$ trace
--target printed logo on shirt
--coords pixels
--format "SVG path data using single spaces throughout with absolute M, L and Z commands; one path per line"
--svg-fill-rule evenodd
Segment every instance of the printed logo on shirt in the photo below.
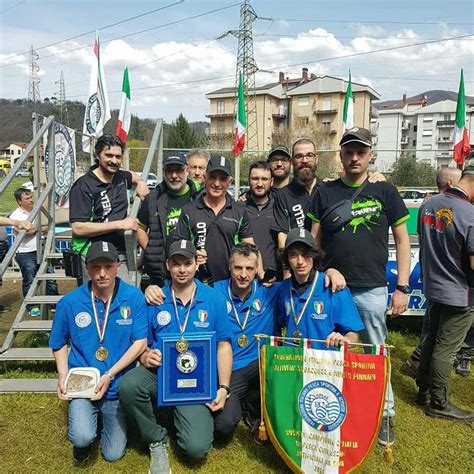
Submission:
M 454 218 L 454 214 L 452 208 L 442 208 L 437 210 L 435 214 L 431 211 L 425 209 L 425 213 L 422 217 L 422 223 L 430 226 L 431 229 L 435 229 L 437 232 L 442 233 L 448 226 L 453 224 Z
M 210 324 L 207 320 L 208 318 L 208 312 L 204 310 L 198 310 L 198 321 L 194 321 L 193 323 L 195 327 L 204 328 L 208 328 Z
M 258 299 L 257 299 L 252 303 L 252 307 L 258 312 L 260 312 L 262 308 L 262 304 L 260 300 Z
M 91 323 L 91 319 L 92 319 L 90 314 L 86 312 L 80 312 L 82 313 L 78 313 L 75 317 L 75 323 L 79 328 L 83 328 L 87 327 Z
M 100 200 L 102 207 L 103 210 L 102 215 L 103 222 L 107 222 L 108 220 L 108 216 L 112 211 L 112 206 L 108 195 L 107 194 L 107 190 L 104 190 L 100 192 Z
M 325 320 L 327 318 L 328 314 L 324 313 L 312 313 L 310 316 L 311 319 L 316 320 Z
M 353 202 L 351 208 L 352 219 L 347 226 L 342 229 L 344 232 L 350 226 L 352 233 L 356 233 L 359 227 L 362 226 L 366 228 L 369 232 L 373 232 L 374 226 L 380 225 L 378 221 L 382 212 L 383 206 L 380 200 L 370 197 L 372 198 L 366 198 L 359 200 Z
M 131 309 L 127 306 L 128 307 L 121 307 L 120 310 L 120 314 L 122 318 L 123 319 L 117 319 L 116 322 L 117 325 L 125 325 L 125 326 L 133 324 L 133 322 L 132 318 L 130 318 L 131 313 Z
M 314 302 L 314 310 L 317 314 L 321 314 L 324 309 L 324 305 L 323 302 L 319 301 L 315 301 L 317 302 Z
M 128 319 L 131 313 L 131 311 L 130 307 L 126 306 L 127 307 L 121 307 L 120 309 L 120 313 L 123 319 Z
M 196 232 L 197 236 L 196 247 L 197 249 L 201 249 L 205 248 L 207 231 L 206 222 L 197 222 L 196 225 Z
M 198 313 L 198 318 L 201 323 L 205 322 L 207 319 L 208 315 L 207 311 L 203 310 L 199 310 Z
M 292 207 L 293 214 L 296 221 L 297 227 L 304 227 L 305 218 L 305 214 L 303 208 L 301 204 L 297 204 Z
M 225 216 L 222 216 L 222 220 L 224 220 L 236 223 L 237 225 L 239 222 L 239 220 L 237 219 Z
M 162 326 L 165 326 L 169 324 L 171 320 L 171 314 L 167 311 L 160 311 L 157 315 L 157 323 Z

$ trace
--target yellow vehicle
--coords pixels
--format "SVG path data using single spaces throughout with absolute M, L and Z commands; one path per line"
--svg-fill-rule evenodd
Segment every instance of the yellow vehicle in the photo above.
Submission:
M 0 170 L 4 171 L 5 174 L 8 174 L 10 171 L 11 167 L 10 160 L 6 159 L 1 159 L 0 162 Z

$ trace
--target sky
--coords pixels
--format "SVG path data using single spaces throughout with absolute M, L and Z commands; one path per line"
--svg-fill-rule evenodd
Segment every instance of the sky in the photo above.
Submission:
M 237 1 L 218 0 L 0 0 L 0 97 L 14 99 L 28 97 L 29 69 L 28 52 L 32 44 L 38 53 L 41 98 L 58 96 L 60 72 L 64 75 L 67 100 L 86 101 L 95 32 L 98 29 L 102 46 L 101 52 L 111 107 L 119 109 L 123 68 L 129 66 L 133 113 L 143 118 L 163 118 L 169 123 L 181 113 L 190 121 L 205 120 L 210 108 L 206 93 L 235 84 L 238 39 L 225 33 L 239 28 L 241 4 Z M 466 94 L 474 96 L 474 1 L 419 0 L 375 1 L 359 0 L 306 1 L 252 0 L 251 4 L 258 16 L 253 23 L 254 55 L 259 71 L 255 76 L 258 85 L 277 81 L 280 70 L 290 77 L 301 77 L 301 67 L 308 67 L 310 73 L 347 78 L 350 69 L 353 81 L 370 85 L 384 100 L 399 99 L 405 93 L 410 96 L 432 89 L 458 90 L 460 69 L 464 68 Z M 399 49 L 417 43 L 426 43 Z

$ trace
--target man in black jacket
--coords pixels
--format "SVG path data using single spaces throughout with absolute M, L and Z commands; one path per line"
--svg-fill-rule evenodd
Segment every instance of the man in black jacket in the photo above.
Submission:
M 188 170 L 186 158 L 178 156 L 171 156 L 163 160 L 163 173 L 164 179 L 145 199 L 138 214 L 139 226 L 137 233 L 138 244 L 145 250 L 145 271 L 149 275 L 151 284 L 155 284 L 162 287 L 166 278 L 165 261 L 165 250 L 167 246 L 167 238 L 175 228 L 181 214 L 183 206 L 193 200 L 199 192 L 201 188 L 199 184 L 188 178 Z

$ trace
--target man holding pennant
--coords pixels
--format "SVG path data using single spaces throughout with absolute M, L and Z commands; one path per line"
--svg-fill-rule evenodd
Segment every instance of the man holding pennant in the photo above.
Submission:
M 124 454 L 127 440 L 125 416 L 118 401 L 118 387 L 121 377 L 127 372 L 146 347 L 147 325 L 146 303 L 142 293 L 136 288 L 122 281 L 117 275 L 120 264 L 119 255 L 114 245 L 108 242 L 99 241 L 92 244 L 87 254 L 86 263 L 90 281 L 67 294 L 59 301 L 54 319 L 49 343 L 55 357 L 58 373 L 57 395 L 60 400 L 69 400 L 69 425 L 68 436 L 73 446 L 73 457 L 78 462 L 87 460 L 90 455 L 90 446 L 98 435 L 98 426 L 101 426 L 99 435 L 102 454 L 107 461 L 119 460 Z M 100 377 L 93 398 L 69 398 L 66 383 L 68 368 L 94 368 L 99 371 Z M 68 355 L 68 343 L 71 349 Z
M 120 385 L 120 401 L 129 418 L 135 422 L 144 441 L 149 444 L 150 454 L 150 473 L 155 474 L 163 474 L 171 471 L 167 452 L 168 444 L 167 430 L 157 422 L 152 408 L 157 402 L 157 369 L 162 365 L 162 352 L 157 349 L 161 337 L 168 335 L 177 335 L 176 349 L 178 362 L 180 357 L 188 355 L 194 358 L 194 367 L 204 364 L 197 354 L 189 351 L 190 341 L 189 336 L 201 333 L 215 333 L 217 341 L 217 356 L 218 389 L 215 399 L 209 404 L 183 405 L 173 407 L 173 414 L 178 446 L 190 457 L 196 459 L 204 458 L 212 446 L 214 429 L 214 415 L 225 407 L 226 402 L 230 395 L 229 386 L 232 368 L 232 348 L 230 342 L 231 329 L 227 318 L 221 316 L 226 304 L 224 297 L 218 292 L 195 279 L 197 268 L 197 251 L 191 241 L 179 239 L 170 245 L 166 264 L 172 281 L 163 288 L 165 298 L 163 303 L 157 306 L 149 306 L 149 325 L 148 348 L 140 358 L 141 366 L 130 372 Z
M 104 128 L 111 116 L 104 70 L 100 55 L 100 45 L 99 36 L 97 30 L 94 46 L 94 58 L 92 64 L 89 86 L 89 96 L 86 105 L 83 128 L 82 148 L 85 153 L 90 153 L 91 149 L 91 137 L 97 138 L 101 136 Z

